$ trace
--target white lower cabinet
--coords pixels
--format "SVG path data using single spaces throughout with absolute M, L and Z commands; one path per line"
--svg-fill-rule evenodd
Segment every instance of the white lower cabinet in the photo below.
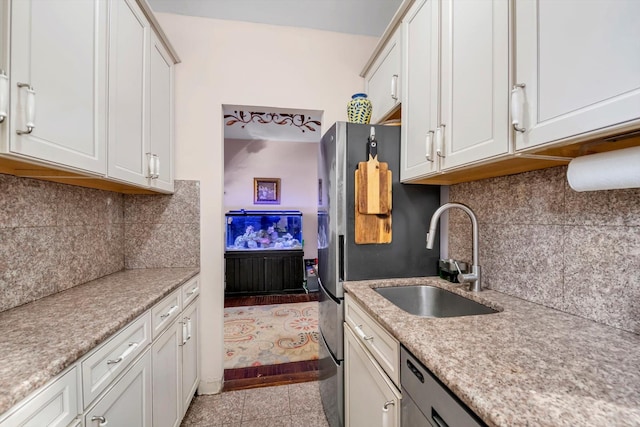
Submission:
M 185 414 L 198 387 L 199 381 L 199 311 L 200 301 L 197 299 L 183 311 L 183 323 L 186 334 L 183 340 L 182 353 L 182 413 Z
M 151 352 L 147 350 L 143 356 L 120 378 L 110 390 L 105 393 L 85 415 L 85 426 L 89 427 L 116 426 L 139 427 L 152 427 L 151 408 Z
M 54 427 L 66 427 L 79 414 L 78 369 L 74 367 L 37 393 L 34 397 L 27 400 L 8 417 L 0 423 L 1 427 L 39 427 L 43 426 Z
M 102 427 L 106 426 L 125 427 L 178 427 L 196 391 L 199 381 L 199 277 L 196 276 L 80 359 L 63 373 L 0 416 L 0 427 Z M 152 329 L 152 325 L 159 326 L 152 319 L 154 312 L 159 319 L 170 318 L 174 321 Z M 183 311 L 181 300 L 183 294 L 188 297 L 189 304 Z
M 344 332 L 345 338 L 345 427 L 400 427 L 400 406 L 401 394 L 369 352 L 367 351 L 349 325 L 345 324 Z
M 182 416 L 181 403 L 182 363 L 183 323 L 176 321 L 166 330 L 162 334 L 152 345 L 153 385 L 153 427 L 174 427 L 179 426 Z

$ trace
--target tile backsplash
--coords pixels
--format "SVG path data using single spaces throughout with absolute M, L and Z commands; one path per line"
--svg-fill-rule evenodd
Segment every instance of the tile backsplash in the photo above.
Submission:
M 194 181 L 177 181 L 175 195 L 128 195 L 0 174 L 0 312 L 126 268 L 163 267 L 191 267 L 199 265 L 199 183 Z M 139 262 L 147 257 L 153 258 L 153 262 Z
M 631 332 L 640 334 L 640 189 L 617 190 L 579 193 L 572 190 L 566 180 L 566 166 L 454 185 L 449 188 L 449 201 L 464 203 L 471 207 L 478 217 L 480 237 L 480 263 L 485 287 Z M 471 230 L 469 218 L 460 210 L 449 210 L 449 257 L 466 260 L 471 260 Z

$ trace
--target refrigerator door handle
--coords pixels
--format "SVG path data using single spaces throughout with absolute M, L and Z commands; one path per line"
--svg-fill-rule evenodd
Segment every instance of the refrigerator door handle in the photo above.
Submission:
M 339 268 L 339 279 L 340 281 L 344 281 L 344 235 L 339 235 L 338 240 L 338 254 L 339 260 L 338 258 Z

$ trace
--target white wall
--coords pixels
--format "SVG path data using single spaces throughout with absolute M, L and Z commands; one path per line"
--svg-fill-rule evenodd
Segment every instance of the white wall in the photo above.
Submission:
M 253 141 L 227 139 L 224 143 L 225 170 L 224 177 L 224 205 L 225 211 L 238 209 L 257 210 L 300 210 L 303 215 L 304 258 L 317 258 L 317 207 L 318 195 L 317 160 L 318 144 L 297 142 L 251 140 Z M 277 205 L 254 205 L 253 194 L 253 177 L 281 178 L 281 203 Z
M 346 105 L 351 95 L 364 89 L 364 82 L 358 75 L 377 42 L 377 38 L 287 27 L 190 17 L 170 14 L 157 14 L 158 19 L 182 60 L 175 70 L 176 179 L 201 181 L 201 269 L 202 375 L 199 392 L 214 393 L 221 389 L 223 374 L 223 268 L 224 234 L 222 104 L 324 110 L 323 133 L 336 120 L 346 120 Z

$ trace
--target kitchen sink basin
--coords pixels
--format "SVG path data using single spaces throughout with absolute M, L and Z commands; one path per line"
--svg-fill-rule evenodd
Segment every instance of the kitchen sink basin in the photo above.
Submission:
M 415 286 L 386 287 L 374 288 L 375 291 L 401 309 L 411 314 L 424 317 L 452 317 L 487 314 L 495 313 L 498 311 L 482 304 L 443 289 L 437 287 L 425 285 L 417 285 Z

